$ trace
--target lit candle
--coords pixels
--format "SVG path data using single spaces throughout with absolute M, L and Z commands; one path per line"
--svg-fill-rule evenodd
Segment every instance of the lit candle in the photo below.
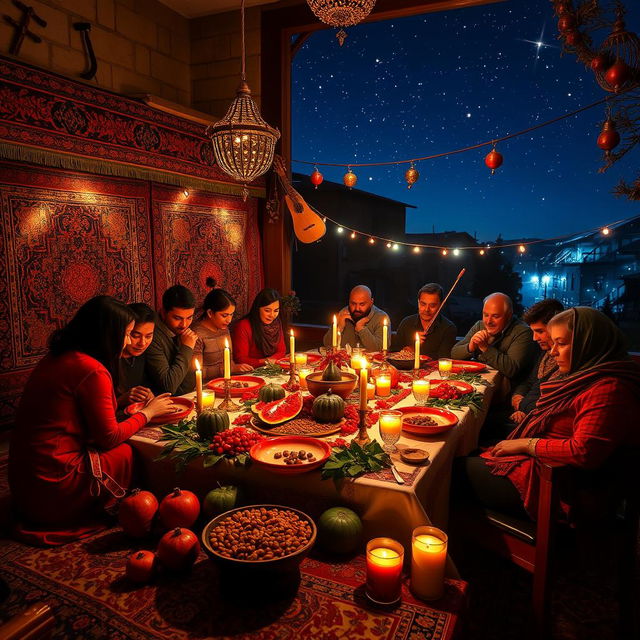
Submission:
M 290 346 L 290 363 L 295 363 L 295 339 L 294 334 L 292 328 L 290 331 L 290 340 L 289 338 Z
M 415 351 L 414 360 L 414 369 L 420 369 L 420 338 L 419 333 L 415 333 L 415 343 L 414 347 Z
M 306 377 L 314 371 L 309 367 L 302 367 L 299 371 L 299 381 L 301 389 L 307 389 Z
M 307 353 L 296 353 L 295 356 L 295 361 L 298 366 L 303 366 L 307 364 L 308 357 Z
M 215 396 L 215 392 L 211 390 L 204 390 L 202 396 L 202 409 L 205 409 L 213 407 L 215 402 L 216 397 Z
M 445 379 L 448 378 L 451 373 L 452 369 L 453 363 L 451 359 L 443 358 L 438 360 L 438 367 L 441 378 Z
M 227 338 L 225 338 L 225 345 L 223 355 L 224 359 L 223 360 L 224 365 L 223 369 L 225 374 L 223 374 L 225 379 L 230 379 L 231 375 L 230 370 L 231 372 L 230 361 L 230 354 L 229 343 Z
M 368 400 L 367 393 L 368 379 L 367 362 L 365 358 L 361 358 L 360 367 L 360 407 L 363 411 L 367 409 Z
M 367 543 L 366 558 L 366 592 L 368 597 L 375 602 L 383 604 L 393 603 L 400 598 L 401 588 L 401 581 L 404 551 L 403 547 L 397 541 L 387 538 L 375 538 Z
M 402 421 L 401 412 L 397 411 L 388 411 L 380 414 L 379 423 L 379 427 L 381 435 L 384 434 L 391 436 L 399 435 L 401 431 Z
M 376 378 L 376 394 L 381 397 L 385 397 L 390 395 L 391 384 L 391 380 L 389 376 L 381 375 Z
M 441 597 L 444 589 L 444 575 L 447 552 L 447 535 L 442 531 L 434 527 L 423 526 L 414 529 L 412 539 L 412 555 L 411 588 L 413 593 L 419 598 L 426 600 L 434 600 Z
M 350 365 L 351 369 L 352 369 L 357 373 L 362 367 L 362 356 L 358 355 L 359 354 L 355 354 L 351 356 Z
M 336 347 L 338 343 L 337 340 L 337 318 L 335 314 L 334 314 L 333 318 L 332 329 L 332 347 Z
M 202 377 L 202 373 L 200 364 L 198 359 L 194 359 L 195 367 L 196 393 L 196 411 L 198 414 L 202 412 L 203 406 L 203 396 Z
M 383 325 L 383 337 L 382 348 L 384 352 L 388 349 L 388 322 L 387 318 L 384 318 Z
M 341 332 L 339 331 L 337 331 L 337 347 L 340 348 L 341 346 Z
M 367 399 L 372 401 L 375 397 L 375 390 L 376 388 L 374 384 L 368 382 L 367 387 Z

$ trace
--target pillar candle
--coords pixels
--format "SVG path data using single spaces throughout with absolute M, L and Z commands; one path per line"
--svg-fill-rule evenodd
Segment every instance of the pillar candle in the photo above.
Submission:
M 332 346 L 335 348 L 337 345 L 337 318 L 335 314 L 334 314 L 333 318 L 332 329 Z
M 411 588 L 414 594 L 418 597 L 425 600 L 434 600 L 441 597 L 444 589 L 444 575 L 447 552 L 447 535 L 442 531 L 434 527 L 424 526 L 414 529 L 412 539 L 412 555 Z
M 379 429 L 381 433 L 386 433 L 390 435 L 397 435 L 401 433 L 402 425 L 402 415 L 400 412 L 391 410 L 392 411 L 381 411 L 379 419 Z
M 290 331 L 290 340 L 289 338 L 290 346 L 290 363 L 295 363 L 295 339 L 294 334 L 292 328 Z
M 314 370 L 309 367 L 304 366 L 299 369 L 298 375 L 299 373 L 299 381 L 301 389 L 307 389 L 306 378 Z
M 203 395 L 202 378 L 202 374 L 201 367 L 199 362 L 196 358 L 194 361 L 195 365 L 196 396 L 196 411 L 198 414 L 202 412 L 203 406 Z
M 376 391 L 377 395 L 381 397 L 385 397 L 390 395 L 391 384 L 391 380 L 389 376 L 380 375 L 376 379 Z
M 365 358 L 362 357 L 360 365 L 361 366 L 360 373 L 360 408 L 366 411 L 368 402 L 367 393 L 368 379 L 367 362 Z
M 362 356 L 358 355 L 352 355 L 350 362 L 350 366 L 357 374 L 359 371 L 362 367 Z
M 388 321 L 386 317 L 383 322 L 383 337 L 382 348 L 385 352 L 388 348 Z
M 298 366 L 302 366 L 306 365 L 308 360 L 308 356 L 307 353 L 296 353 L 295 356 L 295 362 Z
M 372 401 L 375 397 L 375 385 L 371 383 L 367 383 L 367 399 Z
M 415 347 L 414 364 L 414 369 L 419 369 L 420 367 L 420 338 L 419 333 L 415 333 L 415 342 L 414 349 Z
M 225 373 L 223 374 L 225 379 L 230 379 L 231 375 L 230 358 L 230 352 L 228 339 L 225 338 L 225 345 L 223 355 L 223 361 L 224 365 L 223 369 Z
M 399 599 L 401 592 L 401 583 L 404 549 L 397 541 L 387 538 L 377 538 L 372 540 L 367 544 L 366 557 L 366 593 L 373 601 L 381 603 L 392 603 Z

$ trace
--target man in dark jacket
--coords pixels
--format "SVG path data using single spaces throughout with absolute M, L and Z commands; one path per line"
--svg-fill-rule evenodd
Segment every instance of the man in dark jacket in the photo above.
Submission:
M 418 292 L 418 313 L 404 318 L 400 324 L 392 342 L 392 350 L 397 351 L 405 347 L 413 347 L 415 342 L 415 334 L 419 334 L 421 343 L 420 350 L 421 354 L 436 359 L 445 357 L 450 358 L 451 350 L 456 340 L 456 327 L 452 322 L 441 314 L 436 319 L 426 333 L 426 329 L 438 312 L 442 304 L 443 296 L 442 287 L 436 283 L 431 283 L 423 286 Z

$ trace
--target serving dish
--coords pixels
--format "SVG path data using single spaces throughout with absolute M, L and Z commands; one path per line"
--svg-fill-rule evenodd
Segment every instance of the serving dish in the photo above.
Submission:
M 421 436 L 434 436 L 445 432 L 456 426 L 458 422 L 458 417 L 452 412 L 448 410 L 435 407 L 427 407 L 413 406 L 411 407 L 402 407 L 397 410 L 403 413 L 402 422 L 402 428 L 405 432 Z M 411 421 L 415 417 L 430 417 L 436 424 L 434 425 L 422 425 Z
M 147 423 L 151 425 L 160 425 L 173 423 L 186 418 L 194 409 L 194 402 L 184 397 L 171 397 L 170 399 L 176 407 L 175 411 L 169 413 L 157 415 Z M 138 412 L 146 405 L 143 401 L 138 403 L 134 403 L 125 407 L 124 412 L 128 415 L 132 415 Z

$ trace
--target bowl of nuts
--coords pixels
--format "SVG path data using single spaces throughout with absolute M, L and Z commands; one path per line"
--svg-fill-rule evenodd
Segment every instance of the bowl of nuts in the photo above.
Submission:
M 315 543 L 317 532 L 316 526 L 311 517 L 299 510 L 282 506 L 265 504 L 232 509 L 212 519 L 204 528 L 202 534 L 203 545 L 208 555 L 221 564 L 236 568 L 259 569 L 270 571 L 276 570 L 280 571 L 296 569 Z
M 262 467 L 276 473 L 291 475 L 303 473 L 319 467 L 327 460 L 331 453 L 331 447 L 327 442 L 310 437 L 298 436 L 281 436 L 262 440 L 252 446 L 249 453 L 253 462 Z
M 402 430 L 411 434 L 421 436 L 433 436 L 441 434 L 449 430 L 458 424 L 458 418 L 454 413 L 448 410 L 436 407 L 410 406 L 412 407 L 402 407 L 398 409 L 403 415 L 402 420 Z

